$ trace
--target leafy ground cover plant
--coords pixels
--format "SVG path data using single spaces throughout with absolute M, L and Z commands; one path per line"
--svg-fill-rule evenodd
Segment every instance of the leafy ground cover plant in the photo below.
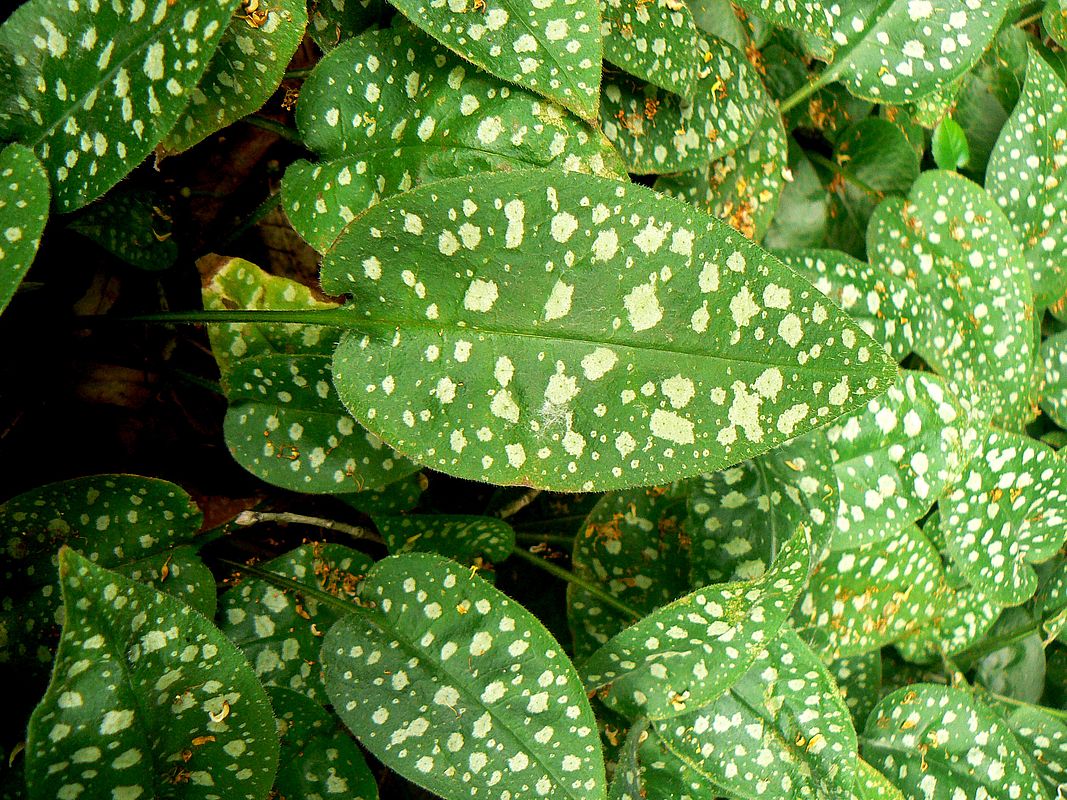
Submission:
M 1067 796 L 1067 292 L 1067 12 L 1060 2 L 955 1 L 573 0 L 308 0 L 26 0 L 0 23 L 0 322 L 7 348 L 0 394 L 6 477 L 0 511 L 0 672 L 9 695 L 0 778 L 2 798 L 415 798 L 1055 800 Z

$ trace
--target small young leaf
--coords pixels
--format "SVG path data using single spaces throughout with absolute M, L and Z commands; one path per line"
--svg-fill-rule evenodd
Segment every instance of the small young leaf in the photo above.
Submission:
M 178 256 L 178 246 L 172 236 L 172 218 L 167 209 L 165 201 L 152 192 L 151 191 L 114 192 L 87 207 L 70 223 L 69 228 L 86 237 L 120 259 L 138 268 L 152 271 L 165 269 L 171 266 Z
M 604 38 L 604 59 L 631 75 L 682 97 L 692 97 L 700 65 L 697 31 L 691 11 L 685 3 L 664 0 L 602 0 L 602 31 Z
M 966 133 L 960 125 L 949 116 L 940 121 L 933 134 L 931 148 L 934 159 L 939 168 L 946 170 L 956 170 L 968 166 L 970 162 L 970 150 Z
M 58 556 L 65 613 L 64 629 L 50 687 L 30 720 L 26 752 L 27 786 L 31 800 L 76 797 L 91 785 L 91 795 L 119 798 L 153 797 L 172 792 L 174 797 L 206 798 L 201 787 L 207 785 L 221 797 L 263 800 L 269 792 L 278 762 L 278 743 L 269 699 L 237 649 L 206 619 L 179 601 L 100 567 L 66 547 Z
M 520 799 L 542 796 L 596 800 L 606 797 L 604 767 L 594 717 L 576 673 L 560 646 L 534 616 L 462 566 L 433 554 L 407 554 L 378 561 L 361 586 L 360 595 L 368 608 L 343 618 L 328 632 L 322 648 L 327 691 L 342 720 L 375 756 L 407 779 L 449 800 L 480 796 L 487 781 L 493 782 L 493 794 Z
M 0 28 L 0 62 L 8 61 L 13 67 L 9 89 L 15 96 L 0 111 L 0 139 L 12 139 L 33 148 L 51 179 L 53 199 L 59 212 L 68 212 L 85 205 L 110 188 L 153 150 L 175 123 L 188 103 L 189 95 L 205 71 L 239 0 L 174 0 L 148 8 L 145 3 L 55 2 L 51 0 L 29 0 L 16 9 Z
M 484 561 L 493 564 L 503 561 L 509 556 L 515 545 L 515 532 L 508 523 L 499 518 L 470 515 L 421 514 L 399 516 L 373 515 L 374 522 L 392 553 L 427 552 L 437 553 L 466 564 L 476 564 Z
M 12 144 L 0 151 L 0 243 L 0 314 L 6 308 L 33 261 L 48 217 L 50 198 L 48 178 L 33 152 L 22 145 Z
M 793 273 L 724 224 L 642 187 L 577 174 L 531 171 L 437 182 L 379 204 L 350 226 L 324 260 L 322 279 L 326 291 L 353 294 L 339 318 L 348 328 L 334 356 L 334 381 L 347 407 L 362 424 L 417 461 L 459 477 L 569 491 L 590 491 L 672 480 L 733 464 L 836 417 L 883 390 L 896 369 L 882 351 Z

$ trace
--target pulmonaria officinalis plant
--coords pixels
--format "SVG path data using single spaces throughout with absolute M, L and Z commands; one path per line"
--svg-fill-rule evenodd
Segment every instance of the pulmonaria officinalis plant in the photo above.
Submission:
M 877 4 L 741 0 L 26 0 L 0 23 L 0 319 L 11 356 L 0 394 L 0 447 L 12 469 L 0 509 L 0 665 L 10 698 L 0 796 L 36 800 L 381 798 L 639 800 L 1057 800 L 1067 790 L 1067 212 L 1067 10 L 1059 0 L 886 0 Z

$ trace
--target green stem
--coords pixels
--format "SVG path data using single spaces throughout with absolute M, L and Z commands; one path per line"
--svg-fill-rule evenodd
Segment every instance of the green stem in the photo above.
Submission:
M 282 202 L 281 192 L 267 197 L 252 213 L 247 219 L 231 231 L 228 236 L 224 239 L 217 249 L 224 249 L 250 229 L 259 223 L 275 209 L 280 207 Z
M 322 604 L 327 605 L 343 613 L 351 613 L 358 610 L 358 606 L 319 589 L 303 584 L 279 574 L 261 568 L 257 566 L 243 564 L 223 558 L 216 558 L 218 562 L 242 573 L 256 577 L 280 588 L 293 591 Z
M 881 198 L 883 193 L 847 172 L 840 164 L 818 153 L 812 152 L 805 152 L 805 156 L 812 162 L 820 165 L 838 175 L 844 180 L 852 184 L 862 191 L 876 198 Z
M 1033 709 L 1047 714 L 1054 717 L 1067 721 L 1067 710 L 1058 709 L 1030 703 L 986 690 L 984 692 L 999 701 L 1015 706 Z
M 243 118 L 243 121 L 256 127 L 273 133 L 289 141 L 299 144 L 301 143 L 301 138 L 298 131 L 275 121 L 263 117 L 252 115 Z
M 1034 624 L 1024 628 L 1013 630 L 1008 633 L 982 641 L 964 651 L 957 656 L 957 660 L 964 659 L 964 669 L 969 669 L 978 660 L 988 654 L 1021 641 L 1032 635 L 1040 635 L 1039 629 Z
M 1015 27 L 1023 28 L 1041 19 L 1043 15 L 1043 12 L 1038 12 L 1022 19 L 1014 23 Z
M 535 500 L 541 493 L 541 489 L 530 489 L 510 502 L 497 512 L 497 516 L 502 519 L 506 519 L 514 515 L 523 509 Z
M 307 78 L 314 70 L 313 66 L 308 68 L 297 69 L 286 71 L 283 76 L 283 80 L 301 80 Z
M 157 313 L 131 317 L 129 321 L 175 324 L 202 323 L 293 324 L 335 326 L 349 325 L 354 317 L 352 312 L 339 309 L 320 309 L 318 310 L 229 310 Z
M 569 547 L 573 546 L 574 540 L 573 536 L 550 534 L 542 534 L 522 532 L 516 532 L 516 539 L 519 541 L 534 544 L 544 543 L 547 544 L 554 544 Z
M 272 522 L 284 524 L 301 524 L 324 528 L 349 535 L 354 538 L 366 540 L 381 544 L 386 544 L 380 535 L 366 528 L 329 519 L 287 512 L 262 512 L 247 510 L 240 513 L 234 520 L 235 525 L 244 527 L 267 522 Z
M 824 69 L 815 79 L 808 82 L 779 104 L 780 112 L 784 115 L 806 100 L 817 91 L 837 79 L 838 68 L 834 68 L 842 62 L 836 62 Z
M 570 571 L 532 554 L 521 548 L 514 548 L 511 554 L 520 558 L 536 566 L 552 575 L 580 588 L 614 609 L 636 620 L 642 618 L 643 614 L 620 601 L 612 595 L 593 583 L 589 582 Z

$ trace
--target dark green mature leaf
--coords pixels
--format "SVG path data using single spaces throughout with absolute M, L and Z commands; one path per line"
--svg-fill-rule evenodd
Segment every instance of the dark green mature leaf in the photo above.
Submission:
M 161 144 L 162 152 L 167 155 L 183 152 L 217 131 L 258 110 L 271 96 L 280 85 L 286 67 L 302 40 L 308 21 L 306 0 L 270 0 L 260 4 L 256 10 L 233 18 L 222 37 L 204 75 L 190 95 L 189 104 Z M 333 0 L 323 0 L 327 6 Z
M 1067 160 L 1064 153 L 1067 131 L 1067 85 L 1032 47 L 1023 92 L 990 157 L 986 174 L 986 188 L 1004 211 L 1023 247 L 1032 278 L 1037 307 L 1044 307 L 1058 300 L 1067 290 Z
M 328 633 L 322 649 L 328 694 L 341 719 L 376 757 L 405 777 L 448 800 L 479 796 L 490 784 L 494 795 L 527 798 L 542 796 L 596 800 L 606 795 L 603 761 L 595 721 L 577 674 L 560 646 L 534 616 L 462 566 L 432 554 L 407 554 L 382 560 L 368 573 L 359 593 L 369 608 L 341 619 Z
M 692 13 L 685 2 L 674 0 L 605 0 L 601 3 L 604 58 L 633 76 L 684 97 L 692 96 L 701 66 L 697 31 Z
M 204 617 L 175 599 L 118 575 L 65 547 L 58 558 L 65 611 L 64 629 L 50 687 L 30 720 L 26 754 L 27 785 L 30 799 L 75 798 L 90 787 L 90 795 L 129 799 L 167 795 L 185 798 L 229 797 L 256 800 L 267 797 L 278 761 L 278 747 L 270 701 L 238 650 Z
M 1018 429 L 1031 417 L 1031 376 L 1034 369 L 1032 292 L 1022 252 L 1007 220 L 987 192 L 954 172 L 931 171 L 923 174 L 913 187 L 907 202 L 892 197 L 877 208 L 868 232 L 868 249 L 873 263 L 904 280 L 919 300 L 920 315 L 913 326 L 914 350 L 943 375 L 975 385 L 999 424 Z
M 729 224 L 748 238 L 758 242 L 763 238 L 777 209 L 783 191 L 788 153 L 788 143 L 780 112 L 765 98 L 766 109 L 748 144 L 705 167 L 677 175 L 658 178 L 654 187 L 657 191 L 690 203 Z
M 882 390 L 896 369 L 880 349 L 798 277 L 724 224 L 644 188 L 577 174 L 561 179 L 555 172 L 533 171 L 438 182 L 377 205 L 350 227 L 324 261 L 322 279 L 327 292 L 352 292 L 352 302 L 337 316 L 348 328 L 334 356 L 334 381 L 347 407 L 364 425 L 413 458 L 450 474 L 503 484 L 528 484 L 550 489 L 591 491 L 675 479 L 718 468 L 756 454 L 845 412 Z M 466 232 L 470 248 L 461 244 L 455 229 Z
M 65 212 L 83 206 L 111 187 L 156 147 L 175 123 L 188 102 L 191 89 L 199 82 L 239 0 L 175 0 L 149 6 L 142 0 L 129 3 L 74 2 L 61 4 L 46 0 L 28 0 L 0 26 L 0 63 L 9 62 L 11 99 L 0 111 L 0 139 L 12 139 L 33 148 L 50 177 L 56 209 Z
M 1051 798 L 1059 798 L 1067 781 L 1067 725 L 1062 710 L 1045 708 L 1038 706 L 997 703 L 992 705 L 993 709 L 1000 712 L 1022 747 L 1031 755 L 1033 764 Z
M 988 635 L 988 640 L 996 641 L 1002 635 L 1011 635 L 1014 641 L 981 657 L 975 667 L 975 682 L 996 695 L 1026 703 L 1037 703 L 1041 698 L 1046 684 L 1046 662 L 1044 646 L 1038 625 L 1029 611 L 1022 608 L 1006 609 Z M 1017 639 L 1016 633 L 1029 627 L 1033 632 Z
M 621 74 L 606 76 L 601 105 L 601 123 L 605 134 L 625 161 L 630 172 L 641 174 L 663 174 L 700 168 L 740 147 L 750 139 L 766 109 L 762 84 L 743 54 L 721 40 L 710 38 L 701 43 L 705 54 L 692 97 L 687 99 Z
M 1067 430 L 1067 330 L 1046 338 L 1041 344 L 1040 358 L 1044 365 L 1044 380 L 1041 392 L 1041 407 L 1054 423 Z
M 392 553 L 425 552 L 437 553 L 466 564 L 498 563 L 507 558 L 515 547 L 515 532 L 508 523 L 498 518 L 472 515 L 421 514 L 401 516 L 372 515 L 375 523 Z
M 663 747 L 731 796 L 743 800 L 758 800 L 765 797 L 814 798 L 848 798 L 855 778 L 856 736 L 847 708 L 825 666 L 794 632 L 787 629 L 755 661 L 747 673 L 715 702 L 687 715 L 653 724 L 653 731 Z
M 764 239 L 764 246 L 773 250 L 778 249 L 816 247 L 824 244 L 829 215 L 829 198 L 814 167 L 800 146 L 791 140 L 789 147 L 788 174 L 792 179 L 785 184 L 776 213 L 769 226 Z
M 698 28 L 706 33 L 724 40 L 740 50 L 745 50 L 751 40 L 751 30 L 747 22 L 759 22 L 744 15 L 745 19 L 736 13 L 732 4 L 727 0 L 689 0 L 687 4 L 692 12 L 694 21 Z
M 324 53 L 328 53 L 338 45 L 374 26 L 385 16 L 389 7 L 383 0 L 312 0 L 308 9 L 309 18 L 307 32 L 310 37 Z
M 880 651 L 876 650 L 862 655 L 836 659 L 827 663 L 827 668 L 834 680 L 850 712 L 854 727 L 861 729 L 868 715 L 877 703 L 881 691 L 882 677 L 882 659 Z M 862 780 L 862 768 L 857 780 Z
M 806 581 L 810 566 L 809 528 L 802 526 L 777 556 L 775 564 L 758 580 L 709 585 L 662 607 L 612 638 L 583 664 L 583 675 L 588 690 L 598 692 L 607 705 L 631 717 L 645 716 L 652 720 L 669 719 L 702 707 L 719 697 L 743 675 L 777 635 Z
M 586 119 L 595 119 L 598 107 L 603 48 L 600 26 L 599 0 L 539 0 L 534 4 L 521 0 L 450 0 L 446 3 L 421 0 L 393 0 L 393 5 L 413 23 L 462 57 L 503 80 L 529 89 L 555 101 Z
M 591 511 L 575 540 L 571 559 L 573 571 L 582 578 L 604 589 L 628 606 L 646 614 L 689 590 L 689 561 L 684 529 L 688 482 L 664 487 L 641 488 L 606 493 Z M 573 635 L 575 659 L 581 661 L 634 621 L 575 584 L 569 584 L 567 591 L 567 617 Z
M 286 211 L 294 227 L 313 247 L 326 251 L 349 222 L 370 206 L 387 197 L 430 181 L 466 173 L 534 167 L 552 167 L 613 177 L 625 176 L 625 166 L 602 134 L 554 104 L 475 69 L 416 30 L 405 25 L 393 29 L 369 32 L 339 47 L 319 63 L 301 90 L 296 119 L 306 145 L 324 159 L 317 164 L 298 160 L 287 171 L 282 190 Z
M 378 789 L 375 779 L 358 746 L 341 726 L 335 716 L 301 693 L 277 687 L 269 687 L 268 692 L 278 723 L 280 743 L 279 767 L 274 786 L 280 798 L 296 800 L 323 800 L 327 797 L 340 796 L 348 800 L 378 800 Z
M 0 151 L 0 261 L 0 314 L 6 308 L 33 261 L 48 217 L 50 198 L 48 177 L 33 152 L 22 145 L 12 144 Z
M 817 568 L 799 602 L 795 620 L 802 633 L 808 632 L 816 638 L 817 648 L 824 657 L 835 659 L 868 653 L 913 634 L 927 624 L 938 608 L 945 581 L 940 558 L 936 550 L 918 528 L 910 524 L 882 541 L 835 552 Z
M 279 686 L 298 691 L 323 704 L 327 702 L 319 661 L 322 638 L 340 616 L 337 609 L 320 601 L 310 592 L 305 595 L 282 589 L 259 577 L 246 577 L 240 584 L 223 594 L 220 601 L 220 628 L 241 650 L 250 661 L 258 678 L 267 686 Z M 372 567 L 372 560 L 365 554 L 337 544 L 318 542 L 303 545 L 259 567 L 345 601 L 354 602 L 360 577 Z
M 933 134 L 931 146 L 932 154 L 938 167 L 945 170 L 955 170 L 968 166 L 970 162 L 970 149 L 965 131 L 957 122 L 950 117 L 945 117 L 936 127 Z
M 70 223 L 69 228 L 88 238 L 109 252 L 133 266 L 147 270 L 162 270 L 172 266 L 178 255 L 178 246 L 172 237 L 173 224 L 166 202 L 152 191 L 115 192 L 89 206 Z
M 983 797 L 1028 798 L 1035 800 L 1050 800 L 1028 756 L 1008 728 L 993 712 L 970 693 L 961 689 L 927 684 L 917 684 L 897 691 L 882 700 L 869 719 L 862 739 L 863 751 L 869 763 L 889 776 L 907 797 L 934 800 L 976 800 Z
M 1031 597 L 1037 588 L 1037 576 L 1031 565 L 1052 558 L 1067 538 L 1067 463 L 1050 448 L 1025 436 L 993 430 L 986 437 L 960 482 L 943 503 L 941 527 L 951 556 L 970 583 L 1002 606 L 1018 605 Z

